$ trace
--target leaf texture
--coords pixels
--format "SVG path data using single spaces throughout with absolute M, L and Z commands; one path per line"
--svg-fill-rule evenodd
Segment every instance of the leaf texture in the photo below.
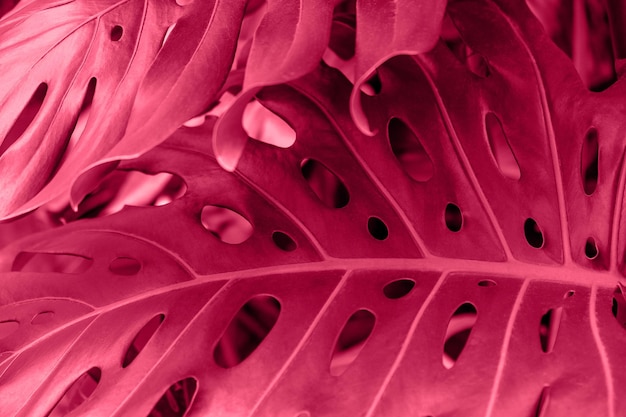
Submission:
M 3 139 L 0 167 L 2 186 L 5 193 L 0 210 L 0 217 L 7 218 L 28 212 L 66 192 L 82 172 L 98 163 L 139 155 L 165 139 L 186 120 L 194 116 L 211 103 L 229 71 L 244 5 L 243 1 L 215 2 L 194 2 L 183 8 L 175 2 L 109 1 L 27 1 L 21 3 L 3 19 L 0 28 L 0 41 L 2 77 L 0 92 L 0 104 L 4 116 L 0 125 L 0 135 Z M 164 41 L 167 29 L 176 24 L 170 35 L 174 41 L 184 39 L 185 49 Z M 209 75 L 198 85 L 198 74 L 205 71 Z M 91 101 L 85 100 L 91 84 Z M 203 94 L 190 95 L 201 90 Z
M 364 133 L 352 116 L 356 86 L 346 73 L 323 63 L 307 63 L 295 77 L 267 78 L 272 85 L 245 92 L 247 72 L 234 69 L 225 85 L 242 85 L 248 100 L 253 98 L 297 132 L 292 146 L 281 148 L 258 140 L 246 140 L 229 172 L 222 168 L 220 149 L 213 144 L 217 130 L 238 118 L 225 119 L 210 114 L 194 126 L 182 126 L 165 141 L 140 156 L 108 167 L 106 178 L 96 187 L 87 181 L 83 199 L 73 212 L 67 200 L 44 206 L 31 225 L 38 231 L 47 212 L 64 224 L 6 244 L 0 252 L 0 403 L 3 416 L 64 415 L 72 416 L 620 416 L 626 412 L 626 376 L 619 368 L 626 343 L 626 298 L 624 297 L 624 142 L 621 135 L 623 82 L 621 78 L 602 92 L 592 92 L 571 59 L 551 41 L 524 2 L 466 0 L 449 2 L 443 19 L 441 39 L 419 54 L 388 57 L 375 63 L 380 89 L 375 95 L 359 93 L 370 130 Z M 155 85 L 159 72 L 155 68 L 141 88 L 176 102 L 178 84 L 160 91 Z M 263 32 L 261 15 L 242 34 Z M 235 59 L 246 61 L 240 42 Z M 251 48 L 261 48 L 260 37 L 251 41 Z M 285 31 L 288 46 L 297 36 Z

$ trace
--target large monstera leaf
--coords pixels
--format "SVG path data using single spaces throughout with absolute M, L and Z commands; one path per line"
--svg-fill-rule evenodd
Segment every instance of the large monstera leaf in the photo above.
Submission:
M 376 70 L 381 91 L 360 98 L 373 137 L 360 132 L 350 114 L 353 85 L 338 70 L 322 64 L 294 82 L 261 89 L 256 99 L 296 131 L 296 141 L 288 149 L 249 139 L 233 173 L 222 169 L 211 143 L 217 118 L 209 115 L 201 126 L 179 128 L 168 140 L 140 157 L 121 162 L 102 184 L 117 184 L 130 173 L 168 176 L 175 189 L 141 206 L 116 207 L 118 198 L 97 190 L 62 218 L 65 225 L 12 242 L 0 252 L 0 409 L 3 416 L 419 416 L 622 416 L 626 411 L 626 375 L 620 368 L 626 344 L 626 300 L 624 296 L 624 161 L 622 79 L 600 94 L 588 92 L 567 57 L 550 42 L 524 3 L 467 0 L 449 4 L 441 39 L 428 54 L 395 57 Z

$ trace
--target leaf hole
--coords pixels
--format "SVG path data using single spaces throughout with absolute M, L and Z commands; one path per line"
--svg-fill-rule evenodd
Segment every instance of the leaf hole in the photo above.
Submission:
M 91 258 L 73 254 L 33 252 L 20 252 L 16 257 L 13 263 L 11 271 L 16 271 L 36 273 L 59 273 L 78 274 L 86 272 L 94 262 Z
M 91 396 L 97 387 L 101 379 L 102 373 L 100 368 L 93 367 L 77 378 L 74 382 L 65 392 L 53 408 L 47 415 L 47 417 L 64 417 L 77 408 Z
M 127 350 L 122 362 L 122 368 L 125 368 L 130 365 L 144 348 L 153 336 L 164 320 L 164 314 L 158 314 L 148 321 L 136 335 Z
M 296 243 L 290 236 L 283 232 L 279 231 L 275 231 L 272 235 L 272 239 L 275 245 L 280 249 L 286 252 L 294 251 L 297 247 Z
M 253 226 L 247 219 L 240 214 L 228 208 L 219 206 L 207 205 L 202 209 L 201 216 L 202 225 L 214 236 L 224 243 L 233 244 L 240 244 L 249 239 L 253 232 Z
M 164 34 L 163 39 L 161 43 L 161 48 L 159 49 L 163 49 L 164 46 L 168 40 L 170 36 L 176 25 L 176 23 L 171 24 L 166 30 Z
M 249 137 L 258 141 L 281 148 L 289 148 L 295 143 L 296 137 L 296 132 L 288 123 L 279 116 L 264 106 L 256 100 L 252 100 L 245 108 L 243 113 L 242 122 L 243 127 Z
M 329 169 L 325 165 L 318 161 L 313 159 L 304 159 L 301 164 L 301 172 L 314 193 L 322 203 L 331 208 L 341 208 L 346 206 L 349 201 L 349 193 L 343 182 Z
M 142 266 L 140 262 L 136 259 L 128 257 L 118 257 L 113 259 L 109 265 L 109 269 L 113 274 L 126 276 L 130 276 L 135 275 L 140 271 Z
M 494 113 L 490 112 L 485 115 L 485 127 L 491 153 L 501 174 L 507 178 L 514 180 L 519 180 L 521 176 L 520 168 L 501 123 L 497 116 Z
M 575 291 L 574 290 L 570 290 L 566 292 L 563 298 L 566 299 L 571 297 L 575 295 Z
M 550 399 L 550 386 L 544 386 L 539 396 L 534 417 L 543 417 L 547 416 L 547 411 Z
M 49 323 L 54 319 L 55 313 L 52 311 L 42 311 L 34 316 L 31 321 L 31 325 L 44 325 Z
M 458 232 L 461 230 L 463 223 L 463 219 L 461 211 L 459 207 L 452 203 L 448 203 L 445 209 L 445 213 L 444 217 L 446 226 L 450 231 L 454 232 Z
M 388 229 L 386 225 L 380 218 L 372 216 L 368 220 L 368 230 L 371 236 L 376 239 L 381 241 L 387 239 L 389 233 Z
M 432 178 L 434 171 L 433 163 L 419 139 L 412 130 L 403 121 L 398 118 L 391 118 L 388 124 L 388 138 L 393 152 L 401 166 L 408 176 L 414 180 L 420 182 L 425 182 Z
M 198 127 L 202 125 L 206 122 L 206 114 L 201 114 L 190 119 L 183 123 L 183 126 L 191 128 Z
M 361 84 L 360 89 L 362 92 L 369 96 L 374 96 L 379 94 L 382 90 L 382 83 L 379 75 L 377 69 L 368 79 Z
M 587 258 L 591 260 L 596 259 L 599 253 L 599 251 L 595 240 L 593 237 L 589 237 L 586 242 L 584 251 Z
M 596 189 L 598 181 L 598 163 L 599 155 L 598 134 L 596 128 L 591 128 L 587 133 L 583 142 L 581 153 L 581 172 L 583 189 L 586 195 L 592 195 Z
M 0 146 L 0 157 L 20 138 L 31 124 L 39 112 L 42 106 L 48 91 L 48 83 L 41 83 L 34 92 L 30 99 L 23 109 L 19 116 L 18 116 L 2 142 Z
M 124 32 L 122 26 L 118 25 L 115 25 L 111 30 L 110 36 L 112 41 L 116 41 L 115 42 L 119 41 L 122 37 Z
M 539 332 L 541 346 L 543 353 L 549 353 L 553 351 L 556 341 L 562 317 L 563 307 L 558 307 L 550 310 L 542 316 L 540 323 Z
M 338 376 L 344 373 L 351 364 L 355 361 L 362 350 L 373 331 L 376 319 L 373 313 L 369 310 L 361 309 L 351 315 L 343 327 L 336 341 L 330 364 L 330 374 L 333 376 Z
M 621 286 L 617 286 L 614 292 L 612 300 L 612 314 L 616 319 L 618 323 L 622 328 L 626 329 L 626 298 L 623 293 Z
M 251 355 L 268 335 L 276 323 L 280 314 L 281 306 L 277 299 L 268 295 L 260 295 L 254 297 L 244 304 L 231 321 L 214 349 L 214 361 L 223 368 L 230 368 L 242 362 Z
M 527 243 L 534 248 L 538 249 L 543 247 L 544 243 L 544 239 L 543 234 L 539 226 L 534 219 L 528 218 L 524 224 L 524 233 Z
M 194 377 L 189 377 L 176 382 L 171 385 L 157 402 L 147 417 L 184 417 L 191 407 L 196 395 L 198 385 L 198 381 Z
M 187 192 L 187 186 L 180 176 L 166 172 L 157 173 L 153 175 L 134 170 L 114 170 L 79 204 L 78 213 L 67 213 L 66 222 L 80 218 L 91 218 L 108 216 L 119 212 L 127 206 L 138 207 L 153 207 L 166 205 L 182 197 Z
M 495 281 L 488 279 L 484 280 L 482 280 L 478 282 L 478 286 L 485 287 L 493 287 L 497 285 L 497 284 Z
M 459 306 L 452 315 L 448 323 L 444 340 L 442 363 L 446 369 L 450 369 L 455 365 L 463 351 L 469 339 L 472 330 L 477 320 L 477 311 L 475 306 L 468 302 Z
M 406 278 L 402 278 L 390 282 L 383 287 L 383 292 L 386 297 L 390 299 L 398 299 L 403 297 L 407 295 L 412 291 L 416 284 L 414 280 Z
M 19 329 L 20 325 L 19 321 L 15 320 L 6 320 L 4 321 L 0 321 L 0 340 L 6 338 L 12 334 Z

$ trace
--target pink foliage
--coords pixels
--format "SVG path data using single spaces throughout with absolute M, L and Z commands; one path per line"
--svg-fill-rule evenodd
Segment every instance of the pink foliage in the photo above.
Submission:
M 626 348 L 625 162 L 623 61 L 626 42 L 624 5 L 618 0 L 266 0 L 89 0 L 0 0 L 0 289 L 0 416 L 85 416 L 484 417 L 626 416 L 626 376 L 620 364 Z

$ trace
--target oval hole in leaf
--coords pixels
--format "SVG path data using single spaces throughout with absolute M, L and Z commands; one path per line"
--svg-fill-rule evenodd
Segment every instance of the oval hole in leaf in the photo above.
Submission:
M 275 231 L 272 235 L 272 239 L 276 246 L 280 249 L 284 251 L 289 252 L 294 251 L 297 247 L 296 243 L 290 236 L 283 232 L 279 231 Z
M 534 219 L 528 218 L 524 224 L 524 233 L 527 243 L 531 246 L 538 249 L 543 247 L 544 243 L 544 239 L 543 234 L 539 226 Z
M 464 349 L 477 319 L 477 311 L 474 305 L 470 303 L 465 303 L 458 307 L 449 320 L 444 341 L 442 361 L 445 368 L 449 369 L 454 366 Z
M 93 367 L 78 377 L 72 385 L 68 388 L 60 399 L 53 408 L 47 415 L 47 417 L 63 417 L 65 416 L 78 407 L 91 396 L 99 384 L 102 374 L 100 369 L 96 367 Z
M 598 180 L 598 166 L 599 150 L 597 129 L 591 128 L 587 133 L 583 142 L 581 153 L 581 177 L 584 191 L 586 195 L 592 195 L 596 189 Z
M 141 269 L 141 263 L 137 260 L 133 258 L 127 257 L 118 257 L 111 261 L 109 265 L 109 270 L 113 273 L 117 275 L 121 275 L 128 276 L 136 275 Z
M 188 377 L 171 385 L 157 402 L 154 407 L 150 412 L 147 417 L 184 417 L 194 401 L 197 390 L 198 383 L 196 379 L 192 377 Z
M 596 259 L 599 253 L 597 245 L 595 240 L 593 237 L 589 237 L 586 242 L 584 252 L 585 250 L 585 256 L 589 259 L 591 260 Z
M 504 131 L 501 122 L 494 113 L 490 112 L 485 115 L 485 123 L 487 136 L 491 152 L 498 168 L 505 177 L 515 180 L 519 180 L 521 176 L 520 167 L 515 157 L 507 137 Z
M 618 323 L 622 328 L 626 329 L 626 296 L 625 298 L 620 285 L 615 290 L 613 295 L 612 302 L 612 314 L 616 319 Z
M 330 374 L 334 376 L 339 376 L 354 362 L 370 337 L 375 325 L 376 319 L 373 313 L 368 310 L 362 309 L 352 314 L 347 321 L 340 333 L 334 348 L 330 364 Z
M 368 220 L 368 230 L 371 236 L 376 239 L 381 241 L 387 239 L 389 233 L 388 229 L 386 225 L 380 218 L 371 216 Z
M 575 291 L 574 290 L 570 290 L 565 293 L 563 298 L 565 299 L 568 298 L 573 297 L 571 296 L 575 295 Z
M 497 284 L 495 281 L 488 279 L 484 280 L 482 280 L 478 282 L 478 286 L 485 287 L 493 287 L 497 285 Z
M 407 295 L 412 291 L 415 286 L 415 281 L 411 279 L 406 278 L 402 278 L 390 282 L 383 287 L 383 292 L 386 297 L 390 299 L 396 299 L 401 298 Z
M 301 164 L 301 170 L 304 177 L 312 190 L 322 203 L 331 208 L 341 208 L 346 206 L 349 201 L 349 193 L 346 187 L 340 179 L 329 169 L 325 165 L 318 161 L 313 159 L 304 159 Z
M 0 339 L 3 339 L 9 336 L 13 333 L 19 329 L 20 323 L 16 320 L 6 320 L 4 321 L 0 321 Z
M 200 115 L 192 118 L 183 123 L 183 126 L 191 128 L 196 127 L 203 125 L 206 121 L 206 114 L 202 114 Z
M 142 207 L 164 206 L 180 198 L 186 193 L 187 186 L 180 176 L 166 172 L 162 172 L 153 175 L 134 170 L 115 170 L 108 175 L 79 205 L 77 214 L 69 213 L 65 221 L 71 221 L 80 218 L 91 218 L 108 216 L 120 212 L 125 206 Z
M 160 326 L 165 318 L 164 314 L 160 314 L 155 316 L 149 321 L 143 327 L 137 334 L 127 350 L 122 363 L 122 368 L 125 368 L 130 365 L 144 348 Z
M 267 336 L 276 323 L 281 309 L 280 304 L 276 298 L 268 295 L 260 295 L 254 297 L 244 304 L 231 321 L 214 349 L 214 361 L 223 368 L 230 368 L 240 363 L 251 355 Z
M 202 225 L 213 235 L 223 242 L 230 244 L 240 244 L 246 241 L 253 233 L 253 226 L 247 219 L 240 214 L 228 208 L 217 206 L 207 205 L 202 209 L 201 216 Z
M 161 50 L 169 38 L 176 25 L 176 23 L 174 23 L 168 27 L 164 34 L 163 41 L 162 39 L 161 46 Z
M 244 110 L 242 120 L 242 125 L 248 136 L 255 140 L 281 148 L 287 148 L 293 145 L 296 139 L 296 133 L 294 129 L 279 116 L 265 107 L 256 100 L 253 100 L 247 104 Z
M 563 307 L 556 307 L 558 308 L 551 309 L 542 316 L 539 329 L 539 334 L 542 351 L 546 353 L 552 352 L 557 338 L 563 311 Z
M 122 26 L 118 25 L 115 25 L 111 30 L 111 35 L 110 33 L 111 40 L 116 42 L 120 40 L 122 38 L 123 34 L 123 30 Z
M 85 272 L 92 266 L 93 259 L 82 256 L 73 254 L 53 253 L 29 252 L 20 252 L 16 257 L 13 263 L 11 271 L 15 271 L 41 273 L 60 273 L 79 274 Z
M 401 120 L 397 118 L 391 118 L 388 124 L 388 138 L 393 152 L 406 174 L 416 181 L 421 182 L 427 181 L 432 178 L 434 171 L 433 163 L 419 139 L 412 130 Z
M 5 137 L 0 146 L 0 156 L 2 156 L 23 134 L 30 125 L 40 110 L 42 106 L 48 90 L 48 83 L 41 83 L 37 88 L 20 114 L 17 118 Z
M 534 417 L 546 417 L 550 398 L 550 386 L 544 386 L 539 396 L 539 400 L 538 400 Z
M 52 321 L 55 315 L 56 314 L 52 311 L 42 311 L 34 316 L 31 321 L 32 326 L 33 325 L 43 325 L 48 323 Z
M 463 217 L 460 208 L 456 205 L 452 203 L 448 203 L 445 209 L 445 215 L 444 215 L 446 227 L 453 232 L 458 232 L 461 230 L 463 223 Z

